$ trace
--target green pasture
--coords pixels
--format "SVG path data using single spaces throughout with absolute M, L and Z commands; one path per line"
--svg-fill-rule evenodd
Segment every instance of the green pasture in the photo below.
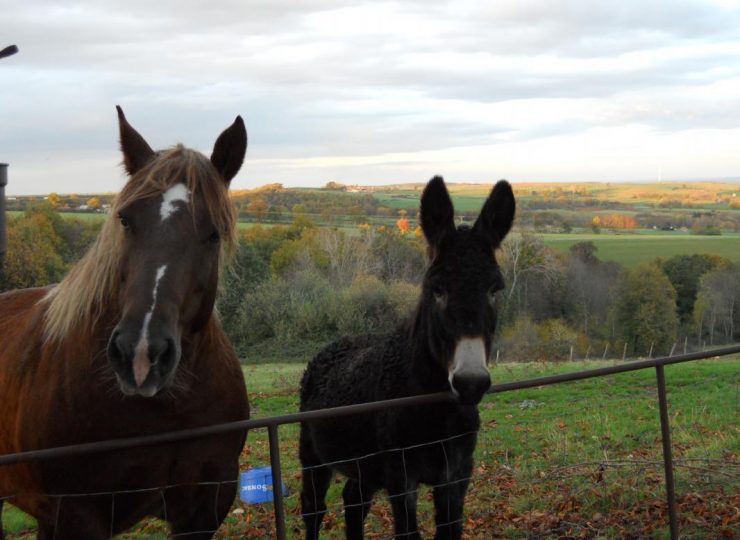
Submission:
M 399 209 L 418 209 L 419 203 L 421 192 L 412 190 L 397 190 L 393 190 L 373 192 L 373 196 L 384 206 Z M 479 188 L 480 193 L 467 191 L 463 194 L 456 192 L 454 186 L 450 191 L 451 196 L 455 209 L 459 212 L 480 210 L 486 198 L 490 192 L 490 188 Z
M 103 221 L 107 217 L 107 213 L 81 212 L 59 212 L 59 215 L 66 219 L 76 219 L 88 221 Z M 21 216 L 25 212 L 21 211 L 12 211 L 8 210 L 7 215 L 11 217 Z
M 467 538 L 592 537 L 668 538 L 657 400 L 654 370 L 648 370 L 488 396 L 481 405 L 482 427 L 476 452 L 476 465 L 466 505 Z M 665 368 L 683 538 L 737 537 L 738 521 L 732 497 L 739 493 L 740 443 L 739 402 L 740 358 L 698 361 Z M 303 364 L 266 364 L 244 366 L 254 418 L 296 411 Z M 289 494 L 286 499 L 288 538 L 300 537 L 303 529 L 299 514 L 300 466 L 297 455 L 298 425 L 280 427 L 281 461 Z M 217 537 L 267 538 L 274 536 L 271 505 L 247 506 L 237 501 Z M 501 383 L 603 366 L 612 362 L 575 362 L 556 364 L 502 364 L 491 368 L 493 381 Z M 342 483 L 338 477 L 329 490 L 325 538 L 344 538 L 341 499 Z M 270 465 L 266 431 L 251 431 L 242 458 L 243 469 Z M 367 520 L 367 538 L 386 538 L 392 526 L 386 498 L 379 496 Z M 33 523 L 15 509 L 6 509 L 2 519 L 9 539 L 31 537 Z M 419 518 L 425 537 L 433 535 L 431 493 L 424 487 L 419 496 Z M 151 519 L 125 538 L 166 538 L 163 524 Z
M 567 251 L 573 245 L 579 242 L 590 241 L 597 247 L 597 256 L 602 260 L 614 261 L 629 267 L 645 262 L 651 261 L 658 257 L 668 258 L 677 255 L 702 254 L 706 253 L 724 257 L 736 263 L 740 263 L 740 233 L 727 233 L 720 236 L 699 236 L 673 232 L 675 233 L 649 234 L 542 234 L 546 246 L 562 251 Z

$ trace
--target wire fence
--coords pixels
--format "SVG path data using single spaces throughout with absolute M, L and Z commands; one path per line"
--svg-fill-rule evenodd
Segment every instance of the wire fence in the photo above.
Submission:
M 601 377 L 651 368 L 656 369 L 655 392 L 646 395 L 641 387 L 635 393 L 602 403 L 574 400 L 556 413 L 535 399 L 522 400 L 517 418 L 498 418 L 484 423 L 479 431 L 476 463 L 471 477 L 444 482 L 436 486 L 417 486 L 405 481 L 408 489 L 391 497 L 419 498 L 420 534 L 433 535 L 431 489 L 469 481 L 475 505 L 468 504 L 463 522 L 469 538 L 520 536 L 523 530 L 527 538 L 620 536 L 637 537 L 645 534 L 645 522 L 661 527 L 667 514 L 672 538 L 678 538 L 678 512 L 683 509 L 689 524 L 681 537 L 702 537 L 689 525 L 696 506 L 710 512 L 714 501 L 695 501 L 708 486 L 735 505 L 740 474 L 737 456 L 706 455 L 685 455 L 673 460 L 664 370 L 666 365 L 740 353 L 740 346 L 618 365 L 497 385 L 489 391 L 493 394 Z M 250 430 L 247 461 L 260 461 L 269 455 L 275 487 L 287 482 L 290 492 L 284 497 L 281 489 L 274 488 L 275 505 L 238 508 L 234 512 L 248 512 L 248 525 L 239 535 L 285 538 L 303 535 L 298 486 L 308 470 L 300 468 L 294 458 L 282 467 L 278 426 L 296 436 L 298 422 L 383 410 L 392 407 L 428 404 L 452 399 L 448 392 L 307 412 L 283 415 L 143 437 L 107 441 L 0 456 L 0 466 L 190 440 L 243 429 Z M 102 497 L 110 499 L 110 525 L 116 522 L 116 498 L 138 493 L 150 493 L 162 499 L 161 516 L 166 522 L 168 493 L 184 486 L 180 484 L 88 493 L 60 493 L 38 494 L 56 501 L 57 515 L 65 498 Z M 612 410 L 639 399 L 652 405 L 646 411 L 654 416 L 629 433 L 616 432 L 611 418 L 620 411 Z M 393 526 L 386 495 L 370 509 L 365 529 L 369 538 L 386 537 Z M 335 479 L 330 487 L 324 529 L 332 536 L 343 536 L 341 517 L 347 507 L 337 501 L 341 479 Z M 641 452 L 624 456 L 610 452 L 616 437 L 641 437 L 657 444 L 635 445 Z M 229 537 L 228 524 L 219 531 L 218 517 L 214 515 L 213 526 L 195 531 L 176 532 L 175 538 L 206 533 Z M 674 417 L 673 434 L 681 438 L 682 431 L 696 428 L 692 418 L 684 424 Z M 239 479 L 199 483 L 213 488 L 216 500 L 222 485 L 234 486 Z M 413 447 L 382 450 L 387 454 L 397 454 L 402 461 Z M 604 517 L 616 507 L 621 514 L 618 525 Z M 377 453 L 336 462 L 359 464 Z M 592 425 L 582 426 L 584 407 L 588 406 Z M 439 445 L 443 453 L 448 439 L 426 442 L 422 446 Z M 656 439 L 655 404 L 657 405 L 661 437 Z M 551 509 L 542 507 L 543 493 L 557 494 L 548 498 Z M 11 503 L 18 493 L 0 498 Z M 151 525 L 153 530 L 163 532 L 162 525 Z M 369 503 L 360 495 L 359 507 Z M 486 399 L 480 407 L 495 406 Z M 682 495 L 676 495 L 676 478 Z M 296 448 L 288 447 L 291 457 Z

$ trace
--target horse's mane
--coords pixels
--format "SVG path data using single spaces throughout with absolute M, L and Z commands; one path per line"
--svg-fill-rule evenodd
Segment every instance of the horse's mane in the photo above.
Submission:
M 200 192 L 205 208 L 221 237 L 220 271 L 236 247 L 236 213 L 228 194 L 226 184 L 209 160 L 200 153 L 178 145 L 170 149 L 158 152 L 150 162 L 132 177 L 113 201 L 109 215 L 92 246 L 61 282 L 44 297 L 42 302 L 48 304 L 44 322 L 44 334 L 47 341 L 62 340 L 76 327 L 91 329 L 101 319 L 105 309 L 115 308 L 118 299 L 123 231 L 117 219 L 119 210 L 136 201 L 160 195 L 174 185 L 184 180 L 192 194 Z M 195 197 L 191 197 L 191 213 L 196 214 L 192 202 Z

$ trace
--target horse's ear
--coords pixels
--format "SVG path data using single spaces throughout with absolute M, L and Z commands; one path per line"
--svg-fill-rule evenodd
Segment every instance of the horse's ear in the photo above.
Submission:
M 486 237 L 494 248 L 498 247 L 504 239 L 511 228 L 515 214 L 515 198 L 510 184 L 504 180 L 500 180 L 494 187 L 483 207 L 479 216 L 474 225 L 474 230 Z
M 118 113 L 120 137 L 120 144 L 123 157 L 123 164 L 128 174 L 132 176 L 138 172 L 154 155 L 155 153 L 144 139 L 127 121 L 121 107 L 117 105 L 116 108 Z
M 454 224 L 454 212 L 453 205 L 442 177 L 436 176 L 428 182 L 421 196 L 420 217 L 421 226 L 430 248 L 430 256 L 434 256 L 436 249 L 447 234 L 455 229 Z
M 241 116 L 237 116 L 233 124 L 223 132 L 220 135 L 216 141 L 211 158 L 212 163 L 220 173 L 227 184 L 232 180 L 239 170 L 243 162 L 247 147 L 247 133 L 243 120 Z

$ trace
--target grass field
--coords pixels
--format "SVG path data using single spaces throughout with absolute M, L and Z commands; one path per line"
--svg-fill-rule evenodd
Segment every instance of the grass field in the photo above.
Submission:
M 473 480 L 466 502 L 466 538 L 668 538 L 654 370 L 487 396 L 481 406 L 482 422 Z M 682 538 L 731 538 L 739 535 L 740 474 L 740 358 L 694 362 L 666 368 Z M 244 367 L 254 418 L 295 411 L 298 406 L 297 390 L 303 366 L 299 364 L 276 364 Z M 297 458 L 298 425 L 287 425 L 280 429 L 283 471 L 289 494 L 286 500 L 289 538 L 299 537 L 303 531 L 299 513 L 300 468 Z M 219 533 L 219 538 L 272 538 L 272 505 L 248 506 L 237 502 Z M 492 369 L 493 382 L 505 382 L 600 366 L 602 362 L 550 364 L 503 364 Z M 242 458 L 243 468 L 269 465 L 268 441 L 264 430 L 251 432 Z M 326 538 L 344 538 L 339 478 L 329 490 L 329 512 L 325 521 Z M 387 500 L 377 499 L 366 524 L 366 538 L 388 538 L 391 524 Z M 30 523 L 16 510 L 6 510 L 2 520 L 12 539 L 31 536 Z M 419 514 L 425 537 L 433 535 L 431 493 L 425 489 L 419 494 Z M 151 519 L 126 538 L 166 538 L 160 523 Z
M 103 221 L 108 215 L 104 213 L 80 212 L 60 212 L 59 215 L 66 219 L 77 219 L 89 221 Z M 7 214 L 12 217 L 21 215 L 25 212 L 19 211 L 7 211 Z
M 702 254 L 706 253 L 724 257 L 736 263 L 740 263 L 740 234 L 727 233 L 721 236 L 700 236 L 677 233 L 663 234 L 542 234 L 546 246 L 562 251 L 566 251 L 577 242 L 592 241 L 597 248 L 596 256 L 602 260 L 614 261 L 629 267 L 661 257 L 668 258 L 675 255 Z
M 537 183 L 516 181 L 512 184 L 517 198 L 522 201 L 535 197 L 563 198 L 577 201 L 586 197 L 595 201 L 618 203 L 633 205 L 654 205 L 666 200 L 679 201 L 705 208 L 727 208 L 727 204 L 718 204 L 718 199 L 737 196 L 740 191 L 740 183 L 698 182 L 676 183 L 669 182 L 651 183 Z M 387 206 L 398 208 L 416 208 L 423 184 L 405 184 L 374 189 L 373 196 Z M 448 188 L 456 208 L 463 211 L 479 209 L 491 190 L 493 180 L 490 185 L 480 184 L 448 184 Z

